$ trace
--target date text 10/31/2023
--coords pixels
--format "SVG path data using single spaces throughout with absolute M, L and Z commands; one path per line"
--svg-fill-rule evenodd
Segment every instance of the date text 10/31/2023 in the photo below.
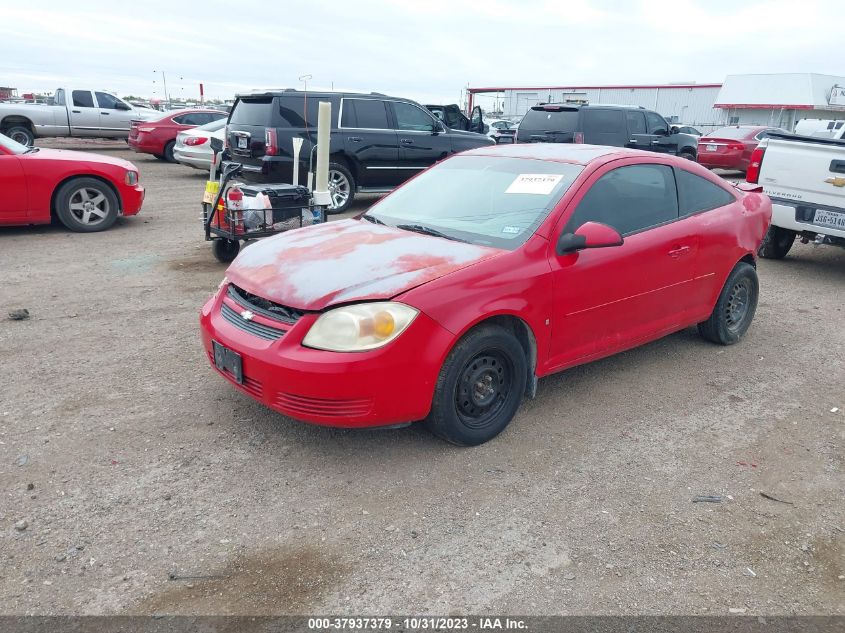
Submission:
M 372 630 L 381 630 L 388 631 L 394 629 L 405 631 L 422 631 L 427 630 L 438 631 L 461 630 L 527 630 L 527 624 L 523 619 L 504 617 L 446 617 L 424 616 L 415 617 L 411 616 L 394 618 L 386 617 L 317 617 L 308 619 L 308 629 L 317 631 L 347 630 L 351 631 Z

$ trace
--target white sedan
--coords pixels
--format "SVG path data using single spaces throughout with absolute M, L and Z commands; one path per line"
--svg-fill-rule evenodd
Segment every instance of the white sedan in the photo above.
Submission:
M 220 119 L 192 129 L 181 132 L 177 135 L 176 142 L 173 152 L 174 157 L 177 162 L 194 168 L 208 170 L 210 169 L 213 152 L 210 145 L 210 138 L 225 140 L 225 129 L 227 118 Z

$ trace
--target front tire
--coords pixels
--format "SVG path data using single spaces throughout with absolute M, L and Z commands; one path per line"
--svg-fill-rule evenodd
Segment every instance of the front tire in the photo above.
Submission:
M 328 183 L 330 196 L 332 201 L 327 210 L 328 213 L 333 214 L 341 213 L 347 210 L 354 200 L 356 184 L 354 178 L 349 170 L 345 165 L 335 162 L 330 162 L 328 172 Z
M 494 325 L 483 325 L 472 330 L 457 343 L 442 366 L 436 385 L 432 408 L 425 424 L 433 434 L 456 445 L 473 446 L 486 442 L 498 435 L 510 423 L 521 403 L 527 380 L 527 360 L 521 345 L 509 331 Z
M 691 161 L 696 162 L 696 156 L 693 152 L 689 151 L 684 151 L 679 154 L 680 157 Z
M 757 273 L 753 266 L 745 262 L 740 262 L 735 267 L 725 283 L 710 317 L 705 321 L 698 324 L 698 330 L 705 339 L 721 345 L 731 345 L 739 341 L 749 328 L 756 310 L 759 294 L 759 283 Z
M 56 194 L 54 211 L 59 220 L 70 230 L 78 232 L 96 232 L 110 228 L 116 221 L 119 211 L 119 201 L 112 189 L 102 181 L 92 178 L 76 178 L 65 183 Z
M 170 141 L 165 145 L 163 154 L 163 158 L 166 162 L 175 163 L 176 161 L 174 154 L 175 141 Z
M 17 125 L 9 128 L 3 132 L 7 136 L 13 140 L 23 145 L 31 147 L 34 143 L 35 138 L 33 132 L 28 127 Z
M 791 248 L 796 237 L 796 232 L 788 229 L 784 229 L 780 227 L 770 226 L 764 237 L 758 252 L 761 257 L 772 259 L 783 259 L 787 254 Z

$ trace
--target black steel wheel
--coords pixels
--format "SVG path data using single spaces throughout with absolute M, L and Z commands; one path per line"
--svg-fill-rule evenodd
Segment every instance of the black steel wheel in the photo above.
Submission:
M 455 346 L 442 366 L 436 385 L 431 411 L 426 421 L 428 428 L 436 435 L 457 445 L 470 446 L 481 444 L 495 437 L 510 423 L 521 403 L 525 391 L 528 370 L 525 352 L 513 333 L 499 325 L 482 325 L 467 333 Z
M 759 294 L 759 281 L 754 267 L 745 262 L 740 262 L 732 271 L 723 287 L 712 313 L 708 320 L 698 325 L 699 331 L 704 338 L 718 344 L 730 345 L 739 341 L 749 328 L 756 310 Z
M 795 231 L 774 226 L 770 226 L 764 237 L 758 252 L 761 257 L 772 259 L 783 259 L 791 249 L 797 235 Z

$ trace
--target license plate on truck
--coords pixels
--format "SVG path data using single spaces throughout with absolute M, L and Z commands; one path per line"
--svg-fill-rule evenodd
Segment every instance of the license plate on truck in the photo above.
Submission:
M 818 209 L 815 213 L 812 223 L 815 225 L 834 229 L 845 230 L 845 213 L 840 213 L 826 210 Z
M 237 139 L 237 145 L 238 149 L 247 149 L 248 144 L 248 140 L 246 136 L 238 136 Z
M 215 341 L 212 341 L 214 360 L 216 368 L 221 371 L 228 374 L 239 384 L 243 384 L 243 372 L 241 355 L 236 352 L 225 347 Z

